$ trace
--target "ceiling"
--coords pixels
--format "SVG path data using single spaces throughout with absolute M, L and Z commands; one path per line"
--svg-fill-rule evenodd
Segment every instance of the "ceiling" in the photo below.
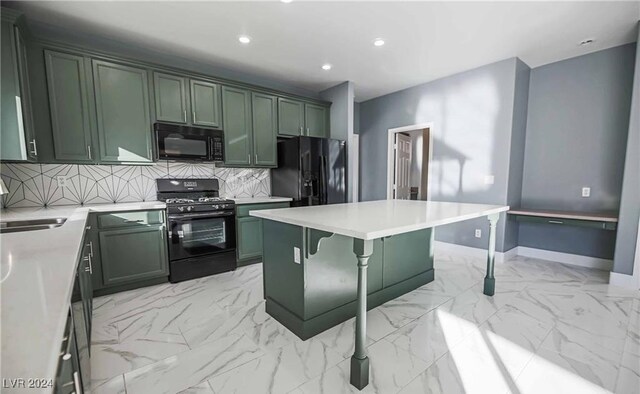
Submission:
M 22 9 L 31 20 L 117 40 L 275 80 L 297 87 L 317 92 L 347 80 L 355 82 L 356 101 L 362 101 L 496 61 L 516 56 L 532 67 L 635 41 L 637 23 L 640 18 L 640 2 L 316 2 L 297 0 L 287 4 L 275 0 L 266 2 L 71 2 L 55 1 L 15 3 L 12 7 Z M 252 42 L 247 45 L 240 44 L 237 37 L 242 34 L 250 35 Z M 587 38 L 596 39 L 592 45 L 579 47 L 578 42 Z M 385 40 L 385 46 L 375 47 L 372 41 L 379 36 Z M 327 72 L 320 68 L 326 62 L 334 67 Z

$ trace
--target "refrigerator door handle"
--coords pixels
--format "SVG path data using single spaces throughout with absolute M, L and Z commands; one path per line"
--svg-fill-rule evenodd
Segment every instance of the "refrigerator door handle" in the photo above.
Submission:
M 327 204 L 326 197 L 326 175 L 327 177 L 326 168 L 326 163 L 325 156 L 320 156 L 320 161 L 319 192 L 319 196 L 320 204 L 323 205 Z

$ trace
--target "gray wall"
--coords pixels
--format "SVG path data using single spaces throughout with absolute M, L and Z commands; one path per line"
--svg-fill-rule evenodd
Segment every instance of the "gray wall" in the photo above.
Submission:
M 635 253 L 640 253 L 636 248 L 638 225 L 640 218 L 640 24 L 639 22 L 638 35 L 638 42 L 636 46 L 635 71 L 627 145 L 620 209 L 618 233 L 616 243 L 613 271 L 629 275 L 633 274 L 633 266 Z
M 519 207 L 521 204 L 522 192 L 522 177 L 524 164 L 526 129 L 528 108 L 529 86 L 531 69 L 525 63 L 518 59 L 516 65 L 516 73 L 512 127 L 512 131 L 510 145 L 510 154 L 507 196 L 507 204 L 511 207 Z M 507 215 L 504 250 L 509 250 L 518 246 L 519 226 L 518 222 L 511 216 Z
M 367 101 L 360 104 L 360 193 L 362 201 L 386 199 L 387 143 L 388 129 L 421 123 L 434 122 L 433 168 L 433 178 L 430 182 L 433 201 L 446 201 L 506 204 L 510 161 L 517 59 L 512 58 Z M 436 239 L 474 247 L 486 247 L 488 232 L 488 223 L 485 218 L 437 228 Z M 503 217 L 498 226 L 497 249 L 503 252 L 505 221 Z M 495 175 L 494 185 L 484 185 L 485 175 Z M 482 239 L 474 238 L 474 228 L 483 229 Z
M 330 111 L 331 115 L 330 134 L 331 138 L 343 140 L 347 140 L 349 135 L 353 133 L 354 117 L 353 101 L 354 89 L 352 82 L 346 81 L 342 83 L 320 92 L 319 95 L 321 99 L 332 102 Z
M 522 207 L 580 211 L 617 211 L 620 203 L 624 158 L 627 141 L 635 51 L 635 44 L 629 44 L 531 69 L 522 193 Z M 548 225 L 520 224 L 519 245 L 604 258 L 613 258 L 615 235 L 611 232 L 579 228 L 562 228 Z M 582 186 L 591 187 L 591 198 L 581 198 Z

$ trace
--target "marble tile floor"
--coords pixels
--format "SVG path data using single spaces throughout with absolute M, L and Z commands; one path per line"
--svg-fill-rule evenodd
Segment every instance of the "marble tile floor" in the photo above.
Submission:
M 371 362 L 371 379 L 365 393 L 609 393 L 640 394 L 640 293 L 607 285 L 607 272 L 518 257 L 496 266 L 496 295 L 490 298 L 482 294 L 485 259 L 454 253 L 443 254 L 436 251 L 436 279 L 431 283 L 368 312 L 368 350 Z M 265 313 L 260 264 L 219 275 L 186 282 L 149 287 L 95 299 L 92 341 L 92 383 L 95 393 L 296 393 L 342 393 L 357 392 L 349 383 L 349 361 L 354 344 L 353 318 L 306 341 L 302 341 Z

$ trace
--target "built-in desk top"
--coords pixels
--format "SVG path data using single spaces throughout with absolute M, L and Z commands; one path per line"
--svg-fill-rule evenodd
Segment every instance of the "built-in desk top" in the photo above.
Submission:
M 507 212 L 508 214 L 515 215 L 529 216 L 551 218 L 567 219 L 606 222 L 610 222 L 614 223 L 618 222 L 618 218 L 617 213 L 611 212 L 593 213 L 565 211 L 545 210 L 536 209 L 516 208 L 517 209 L 512 209 Z

